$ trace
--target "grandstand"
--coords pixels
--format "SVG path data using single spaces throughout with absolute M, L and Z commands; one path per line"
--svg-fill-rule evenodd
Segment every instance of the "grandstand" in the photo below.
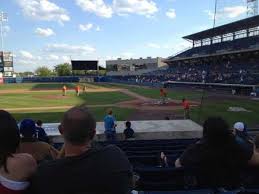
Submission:
M 207 86 L 233 89 L 234 88 L 241 93 L 243 91 L 248 94 L 256 89 L 259 82 L 259 15 L 248 18 L 203 31 L 182 37 L 193 44 L 192 48 L 178 54 L 168 57 L 164 62 L 168 64 L 169 68 L 165 70 L 159 70 L 147 73 L 140 76 L 134 76 L 112 77 L 111 80 L 122 80 L 131 82 L 146 83 L 164 83 L 169 87 L 172 85 L 187 85 L 204 86 L 204 82 Z
M 174 72 L 176 75 L 169 81 L 181 81 L 200 82 L 205 81 L 211 83 L 240 84 L 246 84 L 255 85 L 259 83 L 258 76 L 258 54 L 259 46 L 258 42 L 259 38 L 259 16 L 253 16 L 255 17 L 248 18 L 221 26 L 183 37 L 185 39 L 192 42 L 193 47 L 192 48 L 177 55 L 169 57 L 166 61 L 170 66 L 170 72 Z M 182 72 L 187 72 L 187 74 L 183 74 Z

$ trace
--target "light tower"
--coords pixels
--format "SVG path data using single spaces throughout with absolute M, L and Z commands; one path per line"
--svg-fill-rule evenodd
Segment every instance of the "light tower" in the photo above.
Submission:
M 247 16 L 250 17 L 258 15 L 258 0 L 247 0 Z
M 8 18 L 7 13 L 1 12 L 0 13 L 0 24 L 1 38 L 1 48 L 3 53 L 4 49 L 4 43 L 3 38 L 4 40 L 3 35 L 3 23 L 8 21 Z

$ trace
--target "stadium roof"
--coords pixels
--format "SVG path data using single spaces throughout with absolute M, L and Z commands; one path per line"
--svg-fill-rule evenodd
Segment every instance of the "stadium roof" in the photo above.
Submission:
M 195 41 L 204 39 L 209 38 L 220 35 L 231 33 L 242 30 L 259 26 L 259 15 L 244 19 L 234 22 L 220 26 L 210 29 L 193 34 L 183 37 L 185 39 L 191 40 Z

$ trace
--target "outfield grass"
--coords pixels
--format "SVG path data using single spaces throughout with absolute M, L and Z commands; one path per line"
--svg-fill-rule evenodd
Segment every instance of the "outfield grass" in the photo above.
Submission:
M 50 91 L 48 92 L 38 92 L 28 93 L 20 94 L 22 93 L 12 94 L 1 94 L 0 103 L 0 108 L 4 109 L 11 108 L 17 108 L 40 107 L 63 106 L 69 106 L 76 105 L 84 103 L 88 105 L 96 105 L 113 104 L 124 101 L 131 100 L 132 98 L 123 93 L 117 92 L 103 92 L 89 93 L 81 94 L 78 98 L 74 92 L 68 92 L 66 97 L 62 97 L 61 92 Z
M 9 90 L 24 89 L 31 89 L 37 84 L 33 83 L 26 83 L 21 84 L 0 84 L 0 90 Z
M 40 119 L 44 122 L 55 123 L 60 121 L 63 115 L 66 110 L 64 108 L 64 110 L 41 112 L 31 112 L 25 113 L 27 112 L 19 113 L 12 113 L 12 114 L 16 119 L 19 123 L 22 119 L 26 118 L 30 118 L 35 120 Z M 111 107 L 115 116 L 118 121 L 125 121 L 134 111 L 134 109 L 120 108 L 115 107 Z M 103 121 L 103 119 L 106 114 L 108 108 L 103 107 L 100 107 L 96 108 L 90 108 L 91 111 L 94 115 L 97 121 Z
M 85 86 L 90 89 L 92 89 L 96 88 L 101 87 L 95 84 L 80 83 L 22 83 L 18 84 L 0 84 L 0 90 L 15 90 L 19 89 L 36 90 L 45 90 L 49 89 L 56 90 L 61 90 L 64 85 L 66 85 L 68 89 L 74 89 L 78 84 L 82 87 Z

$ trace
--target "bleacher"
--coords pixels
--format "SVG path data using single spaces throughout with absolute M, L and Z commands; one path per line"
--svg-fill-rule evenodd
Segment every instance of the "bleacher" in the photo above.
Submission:
M 172 161 L 170 166 L 174 166 L 174 162 L 183 152 L 187 147 L 189 145 L 196 142 L 198 140 L 196 139 L 182 139 L 178 140 L 177 139 L 173 140 L 145 140 L 125 141 L 121 141 L 114 143 L 123 150 L 128 157 L 129 161 L 130 161 L 134 168 L 143 167 L 156 167 L 160 165 L 159 162 L 159 157 L 161 152 L 164 152 L 167 156 L 170 161 Z M 102 145 L 106 145 L 110 143 L 108 142 L 103 142 Z
M 175 168 L 174 163 L 176 159 L 180 157 L 180 156 L 188 146 L 198 141 L 200 139 L 176 139 L 172 140 L 136 140 L 112 142 L 94 142 L 94 146 L 105 146 L 110 144 L 114 144 L 121 148 L 124 151 L 133 167 L 134 173 L 140 178 L 137 182 L 136 190 L 141 191 L 145 194 L 155 194 L 178 193 L 220 193 L 220 187 L 213 186 L 208 183 L 208 178 L 201 173 L 194 169 Z M 259 168 L 247 168 L 240 176 L 241 181 L 239 186 L 236 189 L 236 185 L 230 185 L 230 183 L 226 182 L 225 189 L 227 185 L 230 190 L 258 191 L 259 194 Z M 161 166 L 160 161 L 160 155 L 161 151 L 165 153 L 168 159 L 169 166 L 167 167 Z M 56 144 L 56 147 L 60 148 L 62 144 Z
M 208 183 L 208 178 L 201 174 L 195 169 L 174 168 L 174 164 L 175 160 L 179 157 L 188 146 L 198 141 L 198 139 L 179 139 L 177 140 L 150 140 L 128 141 L 121 141 L 114 143 L 119 147 L 125 152 L 129 159 L 133 167 L 134 171 L 139 177 L 137 184 L 137 190 L 142 191 L 179 191 L 184 192 L 198 191 L 206 193 L 210 190 L 214 191 L 218 190 Z M 245 190 L 258 189 L 259 181 L 259 168 L 249 168 L 241 174 L 240 190 L 241 186 Z M 164 152 L 167 156 L 169 165 L 168 167 L 163 167 L 159 162 L 160 152 Z M 230 183 L 226 182 L 226 185 L 230 188 L 228 189 L 232 189 Z M 106 145 L 111 142 L 103 142 L 102 145 Z

